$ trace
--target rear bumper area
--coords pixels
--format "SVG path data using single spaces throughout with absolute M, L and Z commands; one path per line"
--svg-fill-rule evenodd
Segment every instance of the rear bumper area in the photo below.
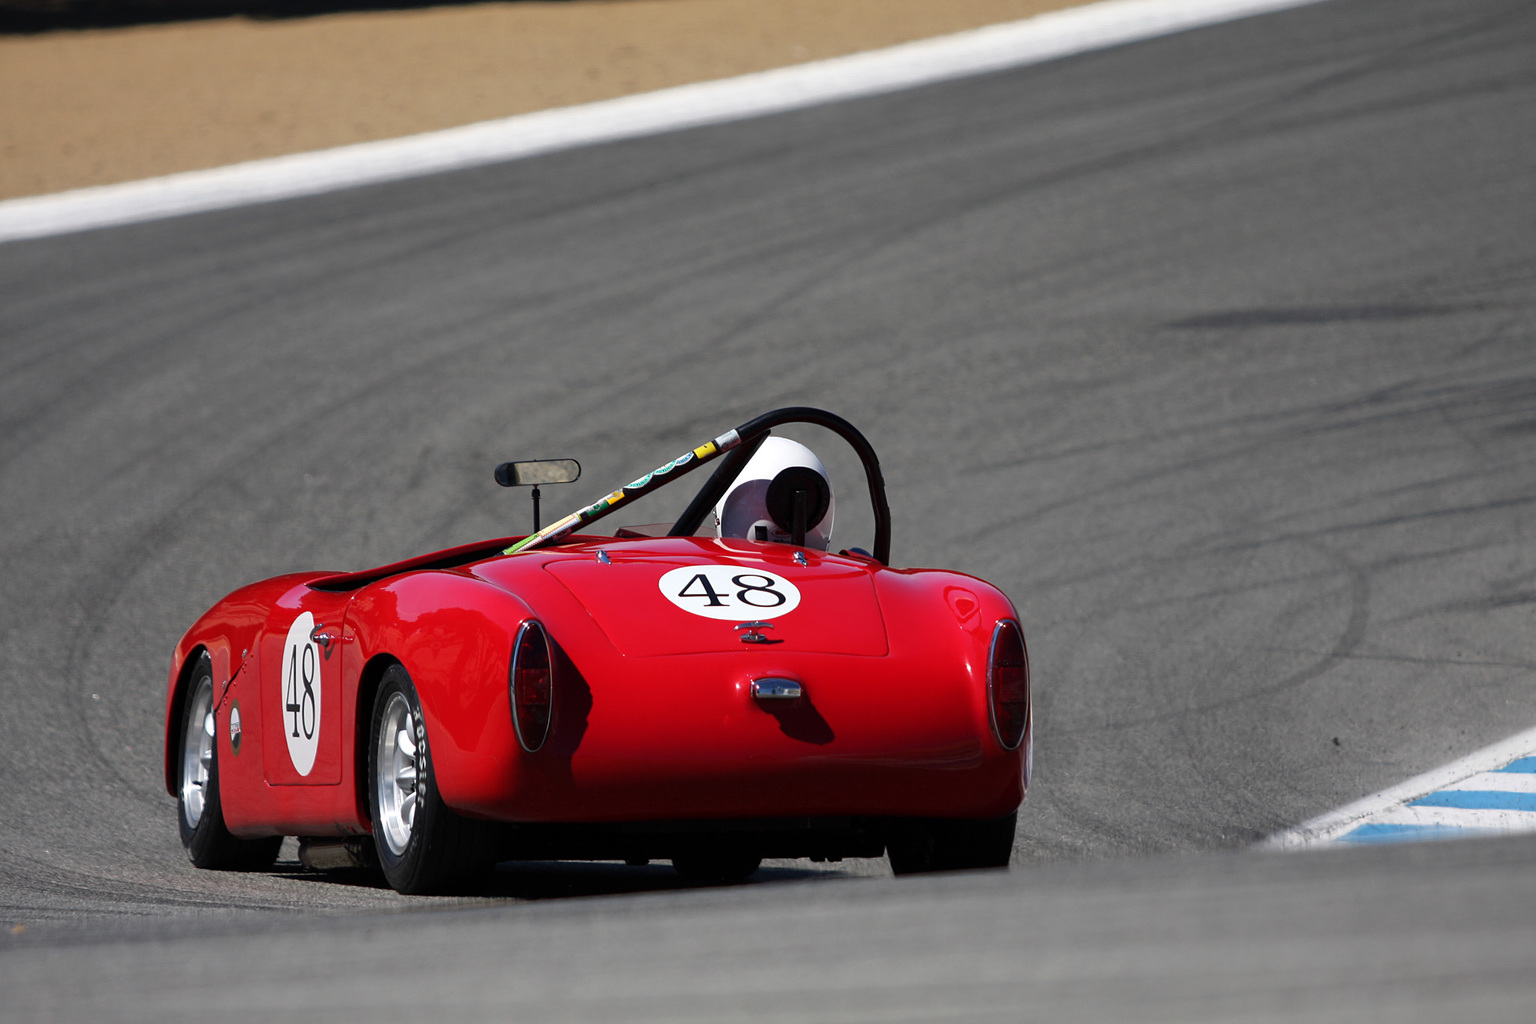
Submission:
M 770 648 L 744 656 L 698 655 L 683 659 L 643 659 L 644 665 L 605 668 L 608 684 L 594 689 L 572 665 L 557 661 L 555 711 L 548 741 L 535 753 L 520 749 L 507 713 L 487 715 L 476 723 L 474 755 L 450 759 L 447 743 L 436 747 L 443 795 L 450 807 L 476 818 L 520 824 L 916 817 L 979 819 L 1002 817 L 1019 807 L 1025 788 L 1025 749 L 1005 751 L 992 735 L 985 683 L 942 657 L 933 664 L 811 656 Z M 758 700 L 752 684 L 764 678 L 791 681 L 805 689 L 794 699 Z
M 554 764 L 555 770 L 523 773 L 514 789 L 493 802 L 457 808 L 476 817 L 517 824 L 606 823 L 645 828 L 651 823 L 678 821 L 746 821 L 802 819 L 929 817 L 974 819 L 999 817 L 1017 809 L 1024 796 L 1023 770 L 1016 752 L 984 757 L 975 749 L 967 756 L 932 764 L 913 763 L 914 759 L 806 757 L 796 760 L 693 759 L 630 758 L 583 762 L 572 772 L 570 764 Z
M 828 669 L 776 655 L 777 662 L 749 675 L 739 661 L 712 673 L 694 661 L 690 674 L 660 683 L 637 679 L 633 686 L 609 686 L 600 694 L 561 694 L 549 741 L 537 752 L 524 752 L 499 715 L 490 715 L 478 738 L 482 751 L 500 754 L 443 764 L 444 797 L 454 809 L 477 818 L 522 823 L 854 817 L 993 818 L 1013 812 L 1025 795 L 1025 750 L 1005 751 L 992 736 L 984 687 L 964 676 L 877 674 L 879 659 L 869 659 L 866 676 L 856 676 L 844 661 Z M 750 695 L 753 678 L 770 676 L 804 683 L 805 696 L 767 707 Z

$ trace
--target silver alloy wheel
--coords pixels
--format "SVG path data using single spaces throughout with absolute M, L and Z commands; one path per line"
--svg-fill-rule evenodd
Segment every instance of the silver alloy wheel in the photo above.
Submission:
M 412 835 L 417 804 L 418 766 L 414 716 L 404 694 L 392 693 L 382 714 L 376 739 L 376 757 L 377 773 L 374 781 L 379 820 L 375 823 L 376 833 L 381 834 L 391 853 L 397 856 L 403 855 Z
M 215 724 L 212 703 L 212 679 L 205 676 L 200 680 L 194 693 L 183 742 L 180 795 L 187 825 L 195 829 L 201 818 L 207 801 L 207 788 L 214 752 Z

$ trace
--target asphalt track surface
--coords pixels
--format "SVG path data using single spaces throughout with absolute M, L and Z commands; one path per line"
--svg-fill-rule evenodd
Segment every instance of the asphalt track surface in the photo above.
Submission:
M 1536 9 L 1521 0 L 1340 0 L 1033 68 L 837 106 L 292 202 L 0 247 L 0 915 L 27 929 L 0 931 L 0 1018 L 267 1019 L 368 1006 L 370 1019 L 705 1020 L 1531 1019 L 1536 1002 L 1536 844 L 1521 839 L 1285 856 L 1245 850 L 1253 840 L 1536 724 Z M 287 863 L 254 877 L 194 871 L 185 861 L 161 778 L 162 706 L 170 645 L 201 610 L 240 582 L 303 567 L 355 568 L 518 528 L 526 499 L 493 486 L 490 467 L 509 456 L 580 457 L 586 479 L 545 500 L 570 507 L 761 410 L 801 402 L 838 410 L 865 429 L 887 465 L 898 564 L 955 566 L 998 582 L 1020 606 L 1037 678 L 1038 766 L 1010 873 L 890 880 L 873 861 L 825 872 L 780 865 L 747 887 L 681 891 L 664 865 L 505 868 L 484 899 L 414 900 Z M 837 542 L 860 542 L 854 487 L 844 486 Z

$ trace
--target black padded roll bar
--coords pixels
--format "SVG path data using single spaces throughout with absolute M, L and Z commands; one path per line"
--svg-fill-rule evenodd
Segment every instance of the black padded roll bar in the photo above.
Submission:
M 862 433 L 841 417 L 813 407 L 790 407 L 763 414 L 681 456 L 590 505 L 511 545 L 504 552 L 510 555 L 554 542 L 638 499 L 715 458 L 725 459 L 668 534 L 672 536 L 689 536 L 697 530 L 708 510 L 718 501 L 748 459 L 776 425 L 801 422 L 821 426 L 841 436 L 854 448 L 864 466 L 874 513 L 875 525 L 874 558 L 882 564 L 889 564 L 891 524 L 883 477 L 874 450 Z
M 841 436 L 857 453 L 865 470 L 875 521 L 874 558 L 882 564 L 889 564 L 891 536 L 891 518 L 882 472 L 873 448 L 861 432 L 845 419 L 827 411 L 811 407 L 787 407 L 763 414 L 735 428 L 743 443 L 727 454 L 720 466 L 690 504 L 669 532 L 669 536 L 690 536 L 698 529 L 708 511 L 718 502 L 747 461 L 776 426 L 800 422 L 821 426 Z

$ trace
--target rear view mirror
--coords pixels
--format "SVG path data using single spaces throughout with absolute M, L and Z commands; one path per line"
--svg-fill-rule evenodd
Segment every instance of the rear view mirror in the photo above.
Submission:
M 575 482 L 580 477 L 580 466 L 578 461 L 573 459 L 556 459 L 507 462 L 498 465 L 495 471 L 496 482 L 504 487 L 532 486 L 534 533 L 540 530 L 540 486 L 547 484 L 561 484 Z
M 571 483 L 578 480 L 580 475 L 579 461 L 572 459 L 557 459 L 510 462 L 501 464 L 495 469 L 496 482 L 505 487 Z

